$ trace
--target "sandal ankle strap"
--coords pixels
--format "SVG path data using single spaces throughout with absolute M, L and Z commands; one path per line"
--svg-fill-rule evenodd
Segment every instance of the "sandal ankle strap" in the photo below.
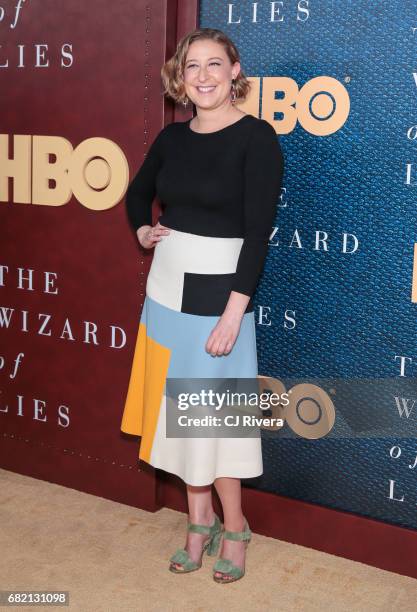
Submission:
M 216 513 L 213 525 L 211 526 L 204 525 L 188 522 L 188 531 L 208 535 L 214 533 L 219 530 L 221 523 Z
M 247 522 L 246 520 L 244 530 L 240 532 L 225 530 L 223 532 L 223 538 L 236 541 L 241 541 L 250 540 L 251 538 L 251 531 Z

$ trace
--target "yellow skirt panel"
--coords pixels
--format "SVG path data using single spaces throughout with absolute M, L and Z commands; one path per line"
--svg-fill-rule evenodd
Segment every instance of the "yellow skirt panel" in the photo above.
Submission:
M 164 395 L 165 383 L 168 372 L 171 351 L 148 336 L 145 323 L 140 323 L 138 332 L 129 384 L 121 425 L 121 430 L 126 433 L 142 437 L 139 452 L 139 458 L 149 462 L 161 404 Z

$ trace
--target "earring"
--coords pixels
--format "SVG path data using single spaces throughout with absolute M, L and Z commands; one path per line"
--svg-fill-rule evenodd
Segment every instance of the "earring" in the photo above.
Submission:
M 235 80 L 233 77 L 232 81 L 231 90 L 231 100 L 232 104 L 234 104 L 236 100 L 236 91 Z
M 188 103 L 188 97 L 185 97 L 182 103 L 183 103 L 184 108 L 187 107 Z

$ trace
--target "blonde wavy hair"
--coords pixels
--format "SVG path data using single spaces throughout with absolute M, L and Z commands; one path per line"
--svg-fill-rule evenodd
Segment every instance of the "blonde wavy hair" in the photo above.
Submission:
M 161 70 L 161 76 L 164 88 L 163 95 L 166 95 L 172 99 L 178 104 L 188 100 L 185 90 L 183 78 L 186 58 L 190 46 L 194 41 L 207 39 L 222 44 L 225 51 L 232 65 L 236 62 L 240 62 L 240 55 L 235 45 L 232 41 L 225 33 L 220 30 L 212 28 L 197 29 L 186 35 L 179 42 L 175 54 L 164 64 Z M 249 92 L 251 87 L 250 83 L 241 69 L 235 80 L 236 101 L 244 101 Z

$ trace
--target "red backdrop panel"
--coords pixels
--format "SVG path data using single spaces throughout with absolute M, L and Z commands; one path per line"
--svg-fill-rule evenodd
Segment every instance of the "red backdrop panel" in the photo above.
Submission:
M 157 1 L 126 0 L 120 3 L 97 0 L 60 2 L 58 11 L 55 0 L 33 0 L 16 9 L 17 2 L 6 2 L 1 29 L 0 82 L 1 151 L 0 184 L 0 281 L 0 463 L 2 467 L 150 509 L 156 508 L 154 471 L 144 466 L 139 470 L 137 460 L 139 440 L 119 432 L 151 252 L 144 254 L 128 224 L 121 192 L 114 202 L 107 202 L 106 188 L 119 182 L 127 184 L 160 128 L 174 117 L 161 95 L 160 69 L 168 53 L 175 49 L 176 34 L 195 27 L 196 3 L 180 4 Z M 83 173 L 71 187 L 91 183 L 83 202 L 73 194 L 65 204 L 34 203 L 32 192 L 27 203 L 19 202 L 18 181 L 8 177 L 9 167 L 4 160 L 17 158 L 20 170 L 26 168 L 29 193 L 40 178 L 40 167 L 33 154 L 34 136 L 65 138 L 74 150 L 90 138 L 109 139 L 95 147 L 96 164 L 81 164 Z M 27 150 L 14 146 L 14 135 L 27 135 Z M 107 144 L 120 151 L 115 161 L 109 160 Z M 46 183 L 52 190 L 58 184 L 50 180 Z

